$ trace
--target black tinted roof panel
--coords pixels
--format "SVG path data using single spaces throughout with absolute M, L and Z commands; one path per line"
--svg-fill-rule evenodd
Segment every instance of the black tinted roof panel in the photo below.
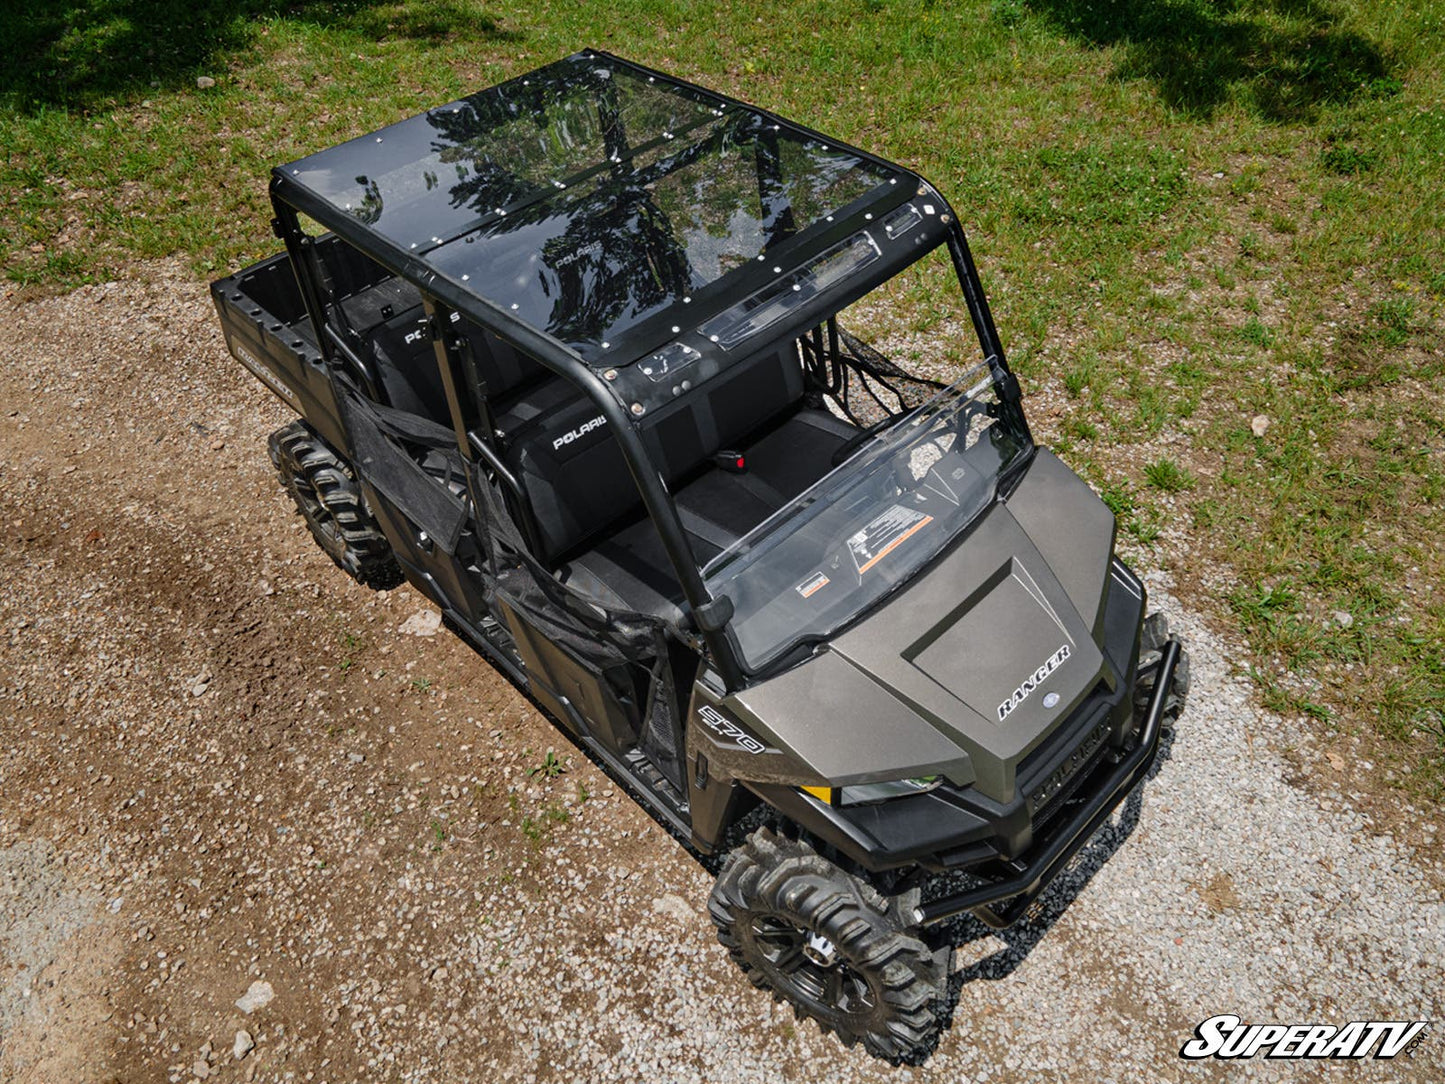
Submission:
M 282 167 L 281 175 L 440 271 L 594 360 L 629 361 L 610 349 L 643 321 L 700 302 L 686 314 L 694 324 L 707 300 L 725 292 L 729 277 L 782 243 L 822 227 L 846 207 L 885 197 L 904 173 L 735 102 L 603 55 L 577 54 L 519 78 Z

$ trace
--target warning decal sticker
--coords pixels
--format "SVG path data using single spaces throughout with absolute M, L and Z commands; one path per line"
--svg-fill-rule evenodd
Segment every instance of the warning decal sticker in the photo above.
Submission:
M 817 571 L 794 588 L 798 594 L 806 600 L 830 582 L 829 578 L 821 571 Z
M 859 574 L 865 573 L 910 537 L 933 521 L 933 516 L 895 504 L 846 541 Z

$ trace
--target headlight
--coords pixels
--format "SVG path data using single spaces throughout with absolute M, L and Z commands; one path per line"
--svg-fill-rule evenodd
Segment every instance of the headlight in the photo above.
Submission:
M 820 787 L 802 787 L 803 791 L 830 805 L 843 807 L 871 804 L 899 797 L 914 795 L 934 789 L 942 782 L 941 776 L 934 775 L 907 779 L 848 786 L 840 788 Z

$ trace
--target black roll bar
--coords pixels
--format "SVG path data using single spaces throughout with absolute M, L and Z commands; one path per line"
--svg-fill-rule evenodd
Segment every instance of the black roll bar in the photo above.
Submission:
M 612 428 L 647 511 L 656 528 L 680 584 L 687 607 L 728 690 L 742 685 L 742 673 L 734 650 L 724 631 L 731 606 L 725 599 L 713 599 L 705 585 L 670 493 L 650 458 L 631 419 L 606 384 L 576 352 L 552 336 L 530 326 L 500 306 L 477 295 L 418 259 L 408 250 L 349 215 L 338 215 L 331 205 L 301 184 L 290 183 L 280 169 L 273 170 L 269 190 L 277 220 L 286 234 L 302 235 L 295 212 L 307 214 L 341 238 L 449 307 L 489 330 L 582 390 L 592 400 Z M 309 307 L 319 301 L 313 283 L 301 285 Z M 471 451 L 465 432 L 458 434 L 459 444 L 470 459 Z M 311 273 L 310 265 L 292 260 L 298 275 Z M 321 320 L 321 308 L 312 309 L 312 320 Z

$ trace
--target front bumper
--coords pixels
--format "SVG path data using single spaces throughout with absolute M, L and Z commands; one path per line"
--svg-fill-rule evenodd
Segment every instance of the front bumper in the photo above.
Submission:
M 914 911 L 916 923 L 926 926 L 971 911 L 988 924 L 1000 928 L 1011 925 L 1088 840 L 1147 772 L 1155 760 L 1165 707 L 1172 688 L 1183 645 L 1176 639 L 1170 639 L 1162 649 L 1157 680 L 1133 749 L 1109 769 L 1104 779 L 1090 779 L 1089 797 L 1081 801 L 1066 820 L 1056 821 L 1036 843 L 1018 872 L 1002 880 L 926 902 Z M 1009 905 L 1001 911 L 994 906 L 1005 901 Z

